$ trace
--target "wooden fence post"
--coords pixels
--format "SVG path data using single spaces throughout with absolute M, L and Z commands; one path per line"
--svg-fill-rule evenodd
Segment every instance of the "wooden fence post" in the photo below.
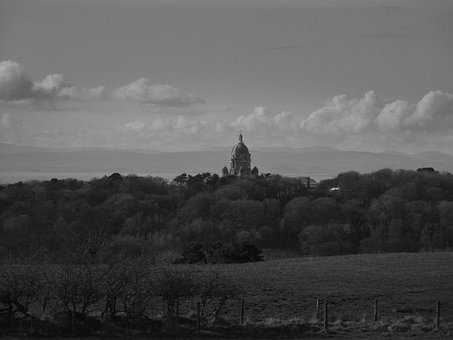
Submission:
M 201 331 L 201 303 L 199 302 L 197 302 L 197 330 L 199 334 Z
M 244 325 L 245 321 L 245 300 L 243 297 L 241 301 L 241 306 L 240 321 L 240 325 Z
M 374 302 L 374 313 L 373 318 L 374 322 L 377 322 L 378 320 L 378 299 L 376 298 Z
M 326 331 L 328 330 L 328 302 L 329 301 L 325 300 L 324 307 L 324 319 L 323 330 Z
M 74 336 L 75 334 L 75 323 L 74 312 L 75 311 L 71 310 L 71 335 Z
M 317 298 L 316 301 L 315 317 L 316 320 L 318 320 L 319 316 L 319 298 Z
M 437 301 L 436 303 L 435 320 L 435 329 L 438 330 L 439 330 L 440 326 L 440 301 Z

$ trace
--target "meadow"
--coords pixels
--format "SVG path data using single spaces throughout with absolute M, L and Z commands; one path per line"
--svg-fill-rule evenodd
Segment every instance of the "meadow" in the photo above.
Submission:
M 103 310 L 102 300 L 95 300 L 90 315 L 100 321 L 100 327 L 83 335 L 122 336 L 152 336 L 187 335 L 195 339 L 201 336 L 205 339 L 218 338 L 262 339 L 291 338 L 301 336 L 319 338 L 378 339 L 384 336 L 394 339 L 405 339 L 410 336 L 414 339 L 448 339 L 453 331 L 453 269 L 452 265 L 453 252 L 432 252 L 428 253 L 404 253 L 370 254 L 324 257 L 298 257 L 240 264 L 195 265 L 185 264 L 162 267 L 148 264 L 138 267 L 149 275 L 152 281 L 157 279 L 154 294 L 146 299 L 146 317 L 138 320 L 136 326 L 115 326 L 97 313 Z M 222 279 L 228 290 L 229 285 L 237 286 L 215 323 L 207 322 L 214 300 L 204 306 L 202 295 L 210 290 L 209 286 L 219 284 L 212 280 L 213 274 Z M 166 293 L 185 294 L 189 280 L 196 278 L 199 283 L 200 294 L 195 293 L 183 295 L 178 299 L 176 313 L 179 325 L 175 328 L 160 328 L 168 323 L 169 300 Z M 440 331 L 436 331 L 435 322 L 436 301 L 440 301 Z M 118 296 L 132 306 L 141 295 Z M 323 329 L 324 315 L 324 304 L 328 301 L 328 330 Z M 82 335 L 75 331 L 73 318 L 70 332 L 63 331 L 62 335 Z M 24 319 L 22 329 L 31 330 L 34 324 Z M 161 276 L 163 268 L 171 268 L 172 276 Z M 374 321 L 374 310 L 376 298 L 378 302 L 378 320 Z M 201 301 L 200 326 L 197 333 L 197 315 Z M 154 331 L 143 331 L 148 325 L 154 325 Z M 74 287 L 83 282 L 72 277 Z M 317 300 L 319 300 L 319 314 L 315 313 Z M 146 282 L 145 290 L 150 288 Z M 45 267 L 53 270 L 57 268 Z
M 441 315 L 443 320 L 453 321 L 453 252 L 433 252 L 431 253 L 410 253 L 370 254 L 324 257 L 308 257 L 273 260 L 255 263 L 199 266 L 198 270 L 216 270 L 229 277 L 243 287 L 245 303 L 245 315 L 248 320 L 258 322 L 268 319 L 285 320 L 296 318 L 310 319 L 314 316 L 317 297 L 321 300 L 320 312 L 322 309 L 322 301 L 327 300 L 329 304 L 329 320 L 354 320 L 371 319 L 375 301 L 377 297 L 380 317 L 399 317 L 410 314 L 422 315 L 433 318 L 436 300 L 441 301 Z M 240 304 L 232 301 L 227 314 L 239 315 Z

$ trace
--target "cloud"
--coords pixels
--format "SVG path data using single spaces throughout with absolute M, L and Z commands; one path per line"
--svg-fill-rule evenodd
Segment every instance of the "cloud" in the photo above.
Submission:
M 440 91 L 430 91 L 418 102 L 413 113 L 405 121 L 406 125 L 410 127 L 415 127 L 424 128 L 445 126 L 446 123 L 449 128 L 453 126 L 453 122 L 451 119 L 453 115 L 453 96 L 452 94 Z
M 134 102 L 154 104 L 156 107 L 167 108 L 171 107 L 183 109 L 196 104 L 202 104 L 206 102 L 201 98 L 193 95 L 173 86 L 162 84 L 153 84 L 148 78 L 141 78 L 125 86 L 118 88 L 107 95 L 104 87 L 86 88 L 78 86 L 66 80 L 63 74 L 59 73 L 48 74 L 42 80 L 33 82 L 28 75 L 22 65 L 13 61 L 7 60 L 0 62 L 0 101 L 7 102 L 15 102 L 24 100 L 36 103 L 52 104 L 58 101 L 89 101 L 110 98 Z
M 145 125 L 143 122 L 139 121 L 133 121 L 126 123 L 124 126 L 126 130 L 136 132 L 142 131 L 145 127 Z
M 63 74 L 49 74 L 40 81 L 33 83 L 25 71 L 23 66 L 16 62 L 7 60 L 0 62 L 0 100 L 8 102 L 12 101 L 27 100 L 41 101 L 72 100 L 80 101 L 89 100 L 93 100 L 102 98 L 104 94 L 104 87 L 88 88 L 78 87 L 65 80 Z
M 33 87 L 33 91 L 36 97 L 48 97 L 50 98 L 58 96 L 60 91 L 66 87 L 70 87 L 69 83 L 65 82 L 62 74 L 49 74 L 43 79 L 39 82 L 36 82 Z
M 39 82 L 34 83 L 33 90 L 32 88 L 33 97 L 37 99 L 48 99 L 53 100 L 57 99 L 70 100 L 86 100 L 101 99 L 104 94 L 104 87 L 100 86 L 95 88 L 80 88 L 64 80 L 64 76 L 61 74 L 49 74 Z
M 113 93 L 114 98 L 122 100 L 126 100 L 144 103 L 149 103 L 162 106 L 166 106 L 183 107 L 195 104 L 201 104 L 206 102 L 202 98 L 194 96 L 170 85 L 152 84 L 150 80 L 146 78 L 141 78 L 125 86 L 116 89 Z
M 69 81 L 60 73 L 52 73 L 37 81 L 32 81 L 20 63 L 7 60 L 0 63 L 0 109 L 6 109 L 0 117 L 0 139 L 25 144 L 106 145 L 149 147 L 160 149 L 182 149 L 226 145 L 234 141 L 234 137 L 241 129 L 246 135 L 246 140 L 256 146 L 282 146 L 297 147 L 313 145 L 329 145 L 353 149 L 384 150 L 389 148 L 403 151 L 426 149 L 451 150 L 453 131 L 453 94 L 440 90 L 430 91 L 416 101 L 399 99 L 384 102 L 374 91 L 368 91 L 363 96 L 354 97 L 342 94 L 332 97 L 311 113 L 270 110 L 264 106 L 257 106 L 249 112 L 238 115 L 228 108 L 217 110 L 194 105 L 204 103 L 202 99 L 170 85 L 155 84 L 146 78 L 141 78 L 107 94 L 104 87 L 87 88 L 79 86 Z M 67 113 L 63 116 L 48 107 L 64 108 Z M 78 105 L 78 101 L 94 103 Z M 146 102 L 153 105 L 140 105 Z M 32 111 L 37 114 L 28 115 Z
M 101 99 L 105 97 L 105 90 L 104 86 L 100 86 L 93 88 L 82 88 L 74 86 L 68 87 L 63 87 L 59 93 L 59 97 L 65 99 L 80 100 L 84 101 L 93 100 L 97 100 Z
M 324 134 L 343 135 L 364 133 L 368 131 L 386 133 L 403 132 L 407 133 L 421 131 L 427 132 L 444 130 L 453 128 L 453 95 L 442 91 L 430 91 L 417 103 L 413 104 L 399 99 L 383 105 L 374 92 L 370 91 L 361 98 L 349 98 L 345 95 L 336 96 L 327 102 L 324 106 L 310 114 L 307 118 L 301 121 L 300 126 L 302 130 L 315 134 Z
M 205 120 L 201 120 L 197 118 L 185 117 L 187 116 L 180 115 L 173 117 L 169 117 L 159 116 L 152 119 L 151 123 L 146 125 L 146 130 L 150 133 L 154 135 L 167 135 L 171 134 L 176 137 L 179 135 L 195 135 L 201 132 L 202 129 L 207 129 L 211 127 L 209 123 Z M 209 131 L 207 130 L 204 132 L 209 133 Z
M 0 100 L 9 101 L 13 101 L 25 99 L 29 98 L 32 94 L 32 90 L 33 84 L 25 72 L 23 67 L 19 64 L 9 60 L 0 62 Z
M 379 112 L 377 95 L 373 91 L 369 91 L 362 98 L 356 99 L 350 99 L 345 95 L 335 96 L 330 100 L 321 108 L 313 112 L 304 120 L 299 124 L 302 129 L 315 134 L 331 134 L 354 133 L 360 133 L 369 127 Z
M 249 114 L 245 115 L 241 115 L 234 120 L 230 126 L 237 130 L 251 131 L 262 130 L 290 130 L 294 128 L 294 124 L 293 123 L 295 118 L 293 114 L 285 111 L 275 114 L 265 107 L 258 106 Z
M 412 108 L 410 104 L 406 101 L 400 100 L 396 100 L 396 101 L 389 103 L 382 108 L 381 112 L 377 116 L 375 120 L 377 125 L 378 129 L 383 132 L 400 130 L 403 124 L 403 122 L 411 113 Z

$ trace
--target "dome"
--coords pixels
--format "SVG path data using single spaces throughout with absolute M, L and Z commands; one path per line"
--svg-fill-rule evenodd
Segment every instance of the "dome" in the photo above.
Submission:
M 246 145 L 244 144 L 242 134 L 240 134 L 238 143 L 233 147 L 232 151 L 230 171 L 230 174 L 237 175 L 250 175 L 251 160 L 251 156 L 249 151 Z
M 233 147 L 232 152 L 232 156 L 233 158 L 244 154 L 248 156 L 249 155 L 249 151 L 247 147 L 243 142 L 243 137 L 241 133 L 239 136 L 239 140 L 238 144 Z
M 238 144 L 233 147 L 232 151 L 232 155 L 233 157 L 237 156 L 236 157 L 243 154 L 249 154 L 249 151 L 247 147 L 243 142 L 239 142 Z

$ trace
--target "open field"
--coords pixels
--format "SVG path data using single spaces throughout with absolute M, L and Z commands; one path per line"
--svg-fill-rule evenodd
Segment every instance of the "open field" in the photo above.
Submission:
M 246 317 L 253 321 L 262 321 L 268 318 L 282 319 L 301 318 L 308 319 L 314 316 L 316 298 L 329 299 L 329 314 L 331 319 L 358 320 L 371 318 L 375 298 L 379 299 L 379 313 L 384 317 L 399 317 L 408 314 L 419 314 L 429 318 L 433 317 L 436 299 L 441 301 L 441 315 L 444 321 L 453 321 L 453 252 L 440 252 L 438 253 L 412 253 L 356 255 L 346 256 L 297 258 L 254 263 L 210 266 L 232 278 L 245 289 Z M 240 305 L 237 303 L 229 307 L 229 313 L 239 314 Z M 199 270 L 206 270 L 201 265 Z
M 200 338 L 195 334 L 197 297 L 180 301 L 180 314 L 187 323 L 187 334 L 194 339 L 221 339 L 225 336 L 230 338 L 247 339 L 295 338 L 303 334 L 306 339 L 324 338 L 335 339 L 379 339 L 384 336 L 389 339 L 412 339 L 429 340 L 450 338 L 453 330 L 453 269 L 453 252 L 413 253 L 361 255 L 328 257 L 308 257 L 272 260 L 257 263 L 212 265 L 177 265 L 182 271 L 209 273 L 218 272 L 242 287 L 243 294 L 239 297 L 228 301 L 219 324 L 212 327 L 203 323 Z M 167 306 L 162 299 L 157 297 L 149 304 L 149 316 L 159 324 L 162 320 Z M 327 335 L 323 330 L 323 303 L 326 299 L 329 306 L 329 331 Z M 434 330 L 434 321 L 436 301 L 441 301 L 440 331 Z M 245 321 L 243 326 L 239 326 L 242 297 L 245 302 Z M 378 298 L 379 314 L 378 322 L 373 321 L 374 300 Z M 321 301 L 318 319 L 314 318 L 317 297 Z M 150 332 L 150 336 L 167 334 Z M 107 333 L 116 336 L 122 333 Z M 137 336 L 147 333 L 136 333 Z
M 424 335 L 420 335 L 416 336 L 412 335 L 398 335 L 386 336 L 385 339 L 392 340 L 404 340 L 408 339 L 413 340 L 444 340 L 451 339 L 451 337 L 445 335 L 439 334 L 428 334 Z M 354 335 L 348 334 L 347 336 L 335 337 L 329 336 L 328 339 L 333 340 L 347 339 L 348 340 L 378 340 L 383 339 L 382 335 Z M 190 339 L 195 340 L 231 340 L 231 338 L 224 338 L 224 339 L 216 337 L 217 338 L 201 337 L 173 337 L 170 339 L 177 340 L 186 340 Z M 94 340 L 107 339 L 103 337 L 92 337 L 84 338 L 72 337 L 71 340 Z M 313 340 L 326 339 L 326 337 L 309 337 L 303 336 L 302 339 L 307 340 Z M 4 340 L 21 340 L 24 338 L 18 337 L 5 337 Z M 149 340 L 149 337 L 134 337 L 134 340 Z M 253 340 L 275 340 L 275 338 L 253 338 Z M 67 338 L 48 338 L 48 340 L 61 340 Z M 110 340 L 123 339 L 118 337 L 106 338 Z M 33 338 L 27 337 L 28 340 L 37 340 L 43 338 Z M 237 340 L 247 340 L 246 338 Z

